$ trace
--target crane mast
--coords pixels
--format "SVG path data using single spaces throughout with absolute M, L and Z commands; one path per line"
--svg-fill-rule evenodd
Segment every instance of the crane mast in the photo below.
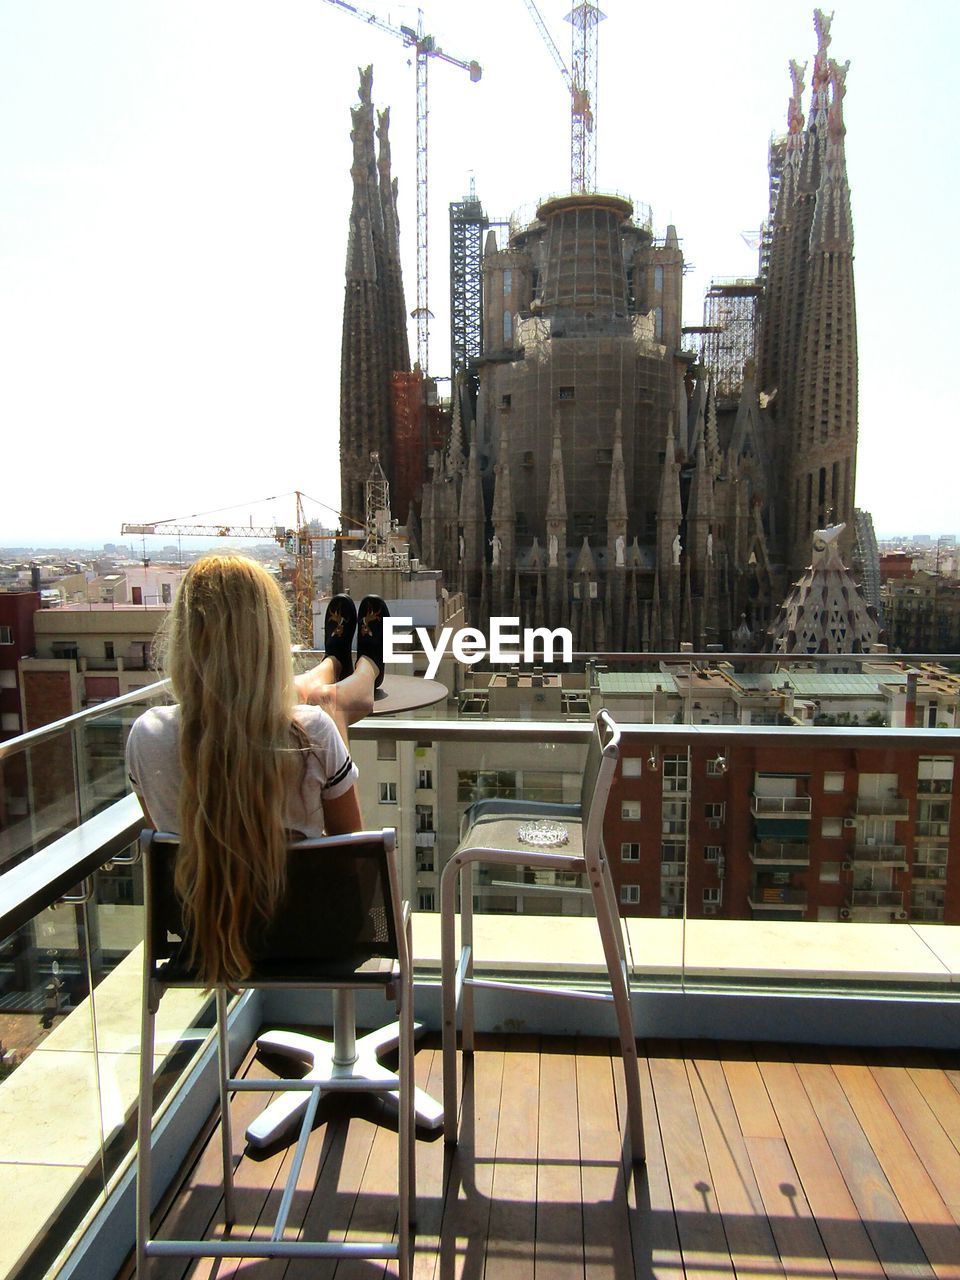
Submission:
M 376 28 L 401 39 L 405 46 L 415 50 L 416 98 L 416 227 L 417 301 L 412 315 L 416 322 L 417 342 L 417 361 L 424 374 L 429 373 L 429 322 L 432 317 L 429 307 L 429 242 L 428 209 L 429 205 L 428 136 L 429 102 L 428 68 L 430 59 L 435 58 L 468 72 L 472 83 L 481 80 L 482 68 L 475 60 L 464 61 L 446 53 L 437 45 L 434 37 L 424 32 L 422 10 L 419 14 L 416 30 L 408 26 L 395 26 L 378 15 L 354 5 L 347 0 L 324 0 L 329 4 Z
M 579 0 L 565 19 L 572 24 L 571 58 L 572 70 L 567 66 L 540 13 L 534 0 L 524 0 L 526 7 L 553 59 L 564 78 L 571 96 L 570 155 L 571 192 L 580 193 L 596 190 L 596 104 L 598 87 L 597 28 L 606 15 L 589 0 Z

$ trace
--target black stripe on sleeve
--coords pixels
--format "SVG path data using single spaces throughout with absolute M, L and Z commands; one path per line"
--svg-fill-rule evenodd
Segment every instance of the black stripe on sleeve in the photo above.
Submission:
M 343 764 L 332 777 L 328 779 L 324 785 L 323 790 L 327 790 L 337 785 L 346 778 L 353 768 L 353 763 L 351 758 L 348 754 Z

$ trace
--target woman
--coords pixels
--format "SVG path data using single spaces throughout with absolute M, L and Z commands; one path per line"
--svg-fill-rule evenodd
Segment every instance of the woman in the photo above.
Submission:
M 358 775 L 346 745 L 346 726 L 371 710 L 375 688 L 382 678 L 382 601 L 372 597 L 360 603 L 361 631 L 355 668 L 349 651 L 357 615 L 350 597 L 337 597 L 328 610 L 325 658 L 314 670 L 294 680 L 287 606 L 277 583 L 259 564 L 238 556 L 207 555 L 185 573 L 168 620 L 164 662 L 178 705 L 151 708 L 133 724 L 127 746 L 127 770 L 149 825 L 181 834 L 175 881 L 194 947 L 191 961 L 209 984 L 240 981 L 252 966 L 249 939 L 253 927 L 271 919 L 283 897 L 287 846 L 293 832 L 308 838 L 360 829 L 361 819 L 355 784 Z

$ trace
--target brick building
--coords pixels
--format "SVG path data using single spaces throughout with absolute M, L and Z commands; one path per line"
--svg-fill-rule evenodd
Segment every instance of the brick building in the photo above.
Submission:
M 687 915 L 782 920 L 960 922 L 960 868 L 949 851 L 960 846 L 960 807 L 953 804 L 954 776 L 960 776 L 955 748 L 922 755 L 899 739 L 871 746 L 815 745 L 798 732 L 796 744 L 768 746 L 758 737 L 728 745 L 717 734 L 689 748 L 646 747 L 628 737 L 605 828 L 605 842 L 624 915 L 682 915 L 685 896 Z

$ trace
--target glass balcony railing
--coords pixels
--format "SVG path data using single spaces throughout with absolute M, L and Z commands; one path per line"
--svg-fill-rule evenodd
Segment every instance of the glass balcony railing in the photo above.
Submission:
M 899 795 L 877 796 L 868 796 L 858 795 L 855 804 L 855 811 L 857 815 L 871 816 L 883 816 L 898 819 L 906 819 L 909 815 L 909 802 L 905 796 Z
M 915 992 L 956 998 L 956 923 L 949 914 L 960 828 L 952 778 L 960 751 L 958 730 L 758 726 L 694 719 L 693 705 L 666 714 L 669 673 L 656 670 L 608 680 L 612 660 L 571 673 L 578 708 L 607 705 L 623 727 L 622 762 L 605 822 L 605 847 L 625 926 L 636 988 L 682 993 L 704 989 L 835 992 L 869 996 Z M 31 1033 L 3 1034 L 3 1091 L 24 1118 L 23 1149 L 30 1162 L 29 1129 L 45 1133 L 46 1163 L 59 1163 L 49 1144 L 59 1101 L 86 1119 L 82 1152 L 70 1160 L 73 1208 L 62 1216 L 65 1231 L 107 1195 L 130 1152 L 139 1029 L 138 947 L 142 937 L 142 877 L 128 851 L 140 822 L 124 776 L 123 751 L 127 727 L 145 706 L 169 696 L 160 684 L 0 745 L 0 891 L 6 935 L 0 943 L 0 1013 L 14 1014 Z M 441 872 L 456 847 L 467 806 L 482 798 L 577 802 L 591 718 L 534 719 L 532 703 L 508 719 L 519 686 L 490 687 L 486 712 L 461 715 L 462 691 L 453 677 L 450 698 L 425 714 L 367 720 L 352 731 L 365 824 L 397 827 L 404 893 L 421 914 L 436 910 Z M 488 967 L 514 968 L 521 949 L 542 969 L 562 976 L 572 949 L 595 946 L 590 897 L 576 877 L 497 869 L 480 870 L 475 882 L 476 911 L 493 918 Z M 158 1069 L 158 1090 L 168 1088 L 202 1049 L 208 1013 L 203 1003 L 172 1008 Z M 924 820 L 905 821 L 881 809 L 848 822 L 849 799 L 866 773 L 917 814 L 921 803 L 942 805 Z M 61 1089 L 61 1053 L 84 1053 L 83 1088 Z M 418 960 L 418 981 L 436 982 L 437 958 L 425 953 Z M 40 898 L 16 887 L 49 863 Z M 786 780 L 804 794 L 768 796 L 762 789 Z

